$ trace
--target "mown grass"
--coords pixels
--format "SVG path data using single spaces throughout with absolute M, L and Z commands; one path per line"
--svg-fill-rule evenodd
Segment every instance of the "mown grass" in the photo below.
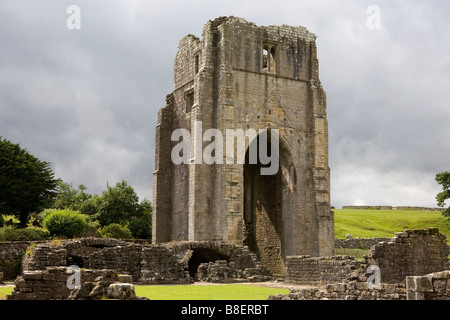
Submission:
M 344 238 L 346 234 L 350 234 L 354 237 L 362 237 L 366 238 L 381 237 L 393 237 L 395 232 L 399 232 L 404 229 L 408 229 L 439 228 L 440 233 L 444 234 L 450 239 L 450 220 L 442 216 L 441 212 L 416 211 L 404 210 L 371 210 L 349 209 L 332 209 L 335 213 L 335 238 Z
M 0 287 L 0 300 L 4 300 L 6 299 L 6 295 L 12 294 L 10 293 L 12 292 L 14 287 L 12 286 L 8 286 L 6 287 Z
M 135 285 L 136 295 L 146 297 L 152 300 L 266 300 L 268 295 L 281 294 L 288 294 L 290 290 L 282 288 L 274 288 L 248 284 L 223 284 L 217 285 L 214 284 L 210 285 Z M 0 287 L 0 300 L 5 300 L 7 295 L 11 294 L 13 287 Z
M 136 285 L 135 287 L 136 295 L 146 297 L 152 300 L 266 300 L 268 295 L 280 294 L 289 294 L 289 289 L 265 287 L 257 285 L 241 284 L 224 284 L 214 285 L 168 285 L 164 286 L 156 285 L 148 286 Z

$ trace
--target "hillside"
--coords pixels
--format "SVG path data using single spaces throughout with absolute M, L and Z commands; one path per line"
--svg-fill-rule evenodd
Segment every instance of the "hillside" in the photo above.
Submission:
M 434 227 L 439 228 L 440 232 L 444 234 L 450 239 L 450 220 L 442 216 L 441 212 L 420 211 L 400 210 L 375 210 L 353 209 L 333 209 L 335 216 L 335 238 L 344 238 L 346 234 L 350 234 L 354 237 L 363 237 L 367 238 L 378 237 L 393 237 L 395 232 L 399 232 L 403 229 L 420 229 Z

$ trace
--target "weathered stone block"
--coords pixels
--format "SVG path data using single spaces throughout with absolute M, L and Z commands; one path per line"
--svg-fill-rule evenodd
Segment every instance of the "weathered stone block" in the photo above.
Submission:
M 25 271 L 22 273 L 23 279 L 28 280 L 41 280 L 42 278 L 42 271 Z
M 447 282 L 449 282 L 445 279 L 436 279 L 438 280 L 434 280 L 433 283 L 434 290 L 439 294 L 445 294 L 446 292 L 447 286 Z

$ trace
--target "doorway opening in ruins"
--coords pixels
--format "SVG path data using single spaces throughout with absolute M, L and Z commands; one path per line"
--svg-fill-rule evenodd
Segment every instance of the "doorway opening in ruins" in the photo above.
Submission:
M 84 266 L 84 261 L 83 257 L 76 255 L 69 255 L 66 260 L 66 264 L 67 266 L 71 266 L 75 265 L 81 268 L 85 267 Z
M 197 272 L 199 266 L 202 263 L 214 262 L 218 260 L 225 260 L 229 263 L 229 257 L 214 250 L 206 248 L 198 248 L 194 249 L 191 257 L 188 262 L 188 270 L 191 277 L 193 278 Z
M 249 147 L 247 150 L 246 159 L 244 166 L 244 245 L 248 245 L 249 249 L 256 253 L 263 265 L 275 274 L 285 274 L 284 254 L 286 221 L 283 218 L 283 214 L 286 207 L 286 193 L 288 189 L 285 179 L 282 173 L 283 169 L 282 166 L 283 158 L 281 145 L 279 151 L 280 153 L 278 158 L 280 162 L 279 170 L 273 175 L 261 175 L 261 167 L 266 166 L 259 162 L 255 164 L 249 164 Z M 271 139 L 267 139 L 267 152 L 275 152 L 270 145 Z M 259 137 L 250 142 L 259 146 Z

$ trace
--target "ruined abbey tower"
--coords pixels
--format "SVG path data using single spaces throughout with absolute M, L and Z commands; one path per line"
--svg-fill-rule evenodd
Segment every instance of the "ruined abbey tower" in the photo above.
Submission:
M 189 34 L 180 40 L 174 63 L 174 91 L 166 97 L 166 106 L 159 111 L 156 132 L 156 153 L 153 192 L 153 243 L 183 240 L 216 240 L 246 245 L 258 255 L 264 265 L 276 273 L 283 273 L 285 256 L 302 255 L 322 256 L 334 254 L 334 220 L 330 208 L 330 173 L 328 165 L 328 127 L 326 115 L 326 97 L 319 78 L 315 35 L 303 27 L 279 26 L 259 26 L 236 17 L 222 17 L 205 23 L 201 39 Z M 192 138 L 186 163 L 174 163 L 171 158 L 173 149 L 180 141 L 171 139 L 175 129 L 185 129 L 194 137 L 194 126 L 201 122 L 200 137 L 209 129 L 218 129 L 224 136 L 227 129 L 255 130 L 266 129 L 270 132 L 279 131 L 279 168 L 275 174 L 267 175 L 260 174 L 264 163 L 227 163 L 225 147 L 228 142 L 223 141 L 223 163 L 208 164 L 200 159 L 194 150 L 196 142 Z M 259 136 L 251 141 L 245 140 L 245 150 L 258 140 Z M 213 141 L 203 138 L 202 150 Z

